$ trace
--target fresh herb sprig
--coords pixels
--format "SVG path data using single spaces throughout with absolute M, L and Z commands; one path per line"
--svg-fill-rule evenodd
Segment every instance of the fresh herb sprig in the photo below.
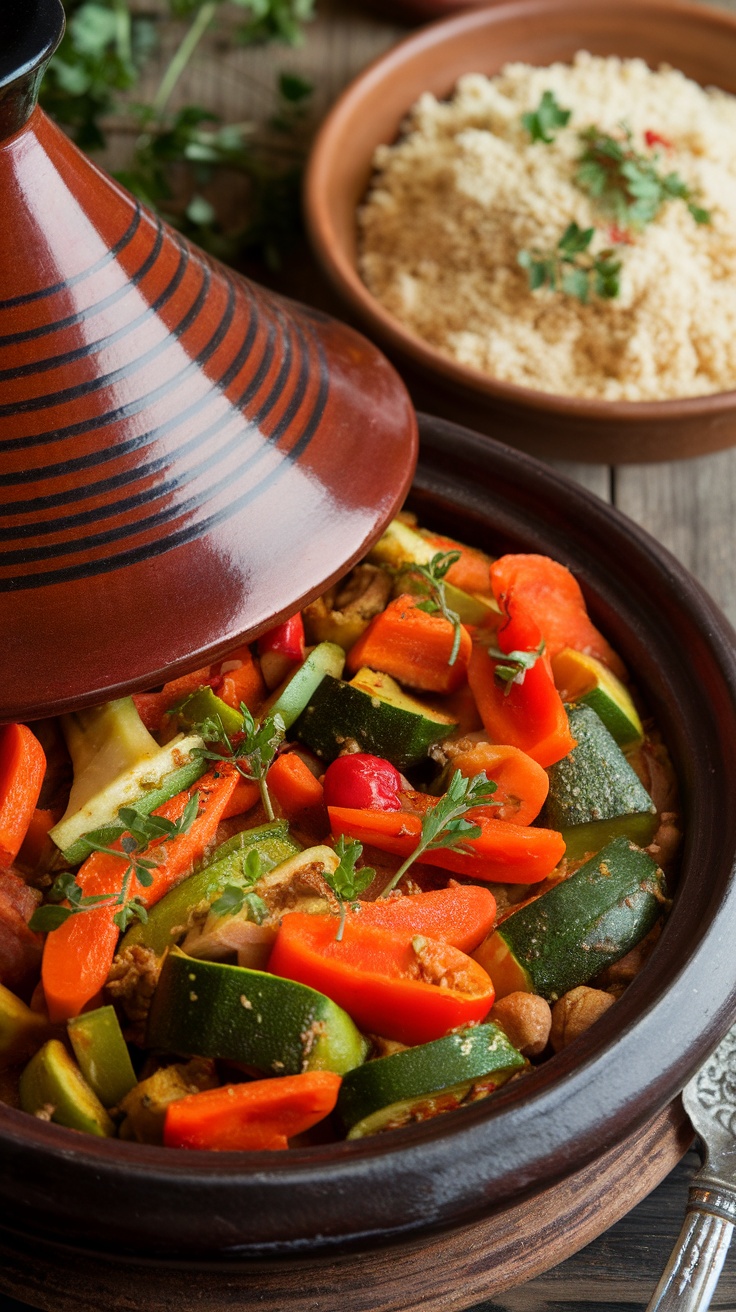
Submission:
M 384 898 L 396 887 L 412 864 L 426 852 L 443 848 L 464 851 L 467 840 L 481 836 L 481 828 L 465 817 L 468 811 L 479 806 L 494 805 L 493 796 L 497 786 L 483 772 L 472 778 L 466 778 L 456 769 L 444 796 L 423 816 L 419 841 L 413 852 L 406 859 L 379 895 Z
M 278 714 L 266 716 L 262 721 L 257 721 L 245 704 L 241 701 L 239 710 L 243 720 L 242 730 L 232 736 L 228 734 L 219 715 L 208 718 L 194 727 L 194 731 L 208 744 L 220 744 L 223 750 L 215 751 L 209 746 L 194 748 L 191 754 L 202 759 L 220 763 L 228 762 L 234 766 L 244 778 L 257 783 L 268 820 L 274 820 L 274 813 L 266 780 L 267 772 L 284 738 L 285 726 L 282 717 Z
M 461 551 L 453 550 L 444 553 L 436 553 L 427 565 L 415 564 L 407 565 L 403 571 L 409 574 L 416 586 L 413 590 L 424 598 L 417 603 L 417 608 L 429 614 L 440 614 L 453 626 L 453 641 L 448 663 L 451 667 L 455 663 L 459 650 L 462 633 L 460 616 L 447 605 L 445 577 L 453 564 L 460 559 Z
M 543 639 L 537 648 L 531 651 L 514 650 L 509 653 L 503 653 L 497 646 L 490 644 L 487 649 L 489 657 L 497 662 L 494 672 L 495 678 L 504 685 L 504 696 L 509 695 L 514 685 L 523 685 L 528 671 L 532 669 L 543 655 L 545 650 L 545 643 Z
M 150 100 L 142 102 L 135 97 L 140 78 L 158 44 L 158 19 L 139 14 L 130 0 L 65 0 L 67 32 L 44 78 L 40 102 L 86 150 L 104 147 L 110 118 L 114 116 L 116 130 L 131 130 L 131 156 L 116 176 L 143 201 L 219 257 L 232 260 L 254 251 L 273 266 L 300 230 L 299 201 L 300 178 L 306 151 L 301 128 L 311 85 L 291 72 L 280 73 L 274 92 L 274 112 L 264 132 L 252 123 L 226 124 L 204 107 L 189 103 L 172 114 L 169 102 L 205 35 L 213 31 L 228 40 L 232 34 L 231 20 L 221 22 L 228 8 L 222 0 L 169 0 L 164 21 L 187 24 Z M 297 43 L 302 37 L 304 24 L 314 16 L 314 0 L 235 0 L 246 20 L 235 29 L 235 38 L 246 44 L 275 40 Z M 225 230 L 206 192 L 211 182 L 225 172 L 247 179 L 246 221 L 239 228 Z
M 336 936 L 336 941 L 341 941 L 343 936 L 347 906 L 355 902 L 368 887 L 375 876 L 376 871 L 372 867 L 355 868 L 364 848 L 361 843 L 352 839 L 348 841 L 341 834 L 335 845 L 335 851 L 339 859 L 339 865 L 331 872 L 326 869 L 322 871 L 323 878 L 335 895 L 340 905 L 340 921 Z
M 709 224 L 711 219 L 710 213 L 697 203 L 696 196 L 676 172 L 661 173 L 658 168 L 658 152 L 649 157 L 633 149 L 631 129 L 622 124 L 621 137 L 615 137 L 592 125 L 580 133 L 582 148 L 575 177 L 576 184 L 591 197 L 601 209 L 612 216 L 619 225 L 641 229 L 655 219 L 666 202 L 673 199 L 683 200 L 696 223 Z
M 592 292 L 600 298 L 611 299 L 618 296 L 620 289 L 620 276 L 622 264 L 611 248 L 594 254 L 589 249 L 595 233 L 595 228 L 582 229 L 573 221 L 567 228 L 553 250 L 545 252 L 535 248 L 520 251 L 517 258 L 519 265 L 527 271 L 530 288 L 533 292 L 545 287 L 575 296 L 583 303 L 587 303 Z
M 247 915 L 247 919 L 261 925 L 269 913 L 268 905 L 260 896 L 252 891 L 253 885 L 257 883 L 263 873 L 261 857 L 257 849 L 252 849 L 246 856 L 243 869 L 243 881 L 239 884 L 227 883 L 220 896 L 210 905 L 210 910 L 215 916 L 238 915 L 245 909 Z
M 536 110 L 522 114 L 521 122 L 523 126 L 530 135 L 532 142 L 539 142 L 550 145 L 555 139 L 556 130 L 567 126 L 572 113 L 558 104 L 554 92 L 550 90 L 544 90 L 540 102 Z
M 145 924 L 148 918 L 146 909 L 138 894 L 130 895 L 130 886 L 134 877 L 141 887 L 150 887 L 153 882 L 152 872 L 160 862 L 150 859 L 151 850 L 189 831 L 197 816 L 199 808 L 199 795 L 196 791 L 190 798 L 178 820 L 172 821 L 160 815 L 148 815 L 133 806 L 120 808 L 118 818 L 125 827 L 117 850 L 89 840 L 89 846 L 95 852 L 128 860 L 118 892 L 86 896 L 73 873 L 66 871 L 56 877 L 47 895 L 48 903 L 36 909 L 29 923 L 31 929 L 38 932 L 50 932 L 65 923 L 71 916 L 105 906 L 117 908 L 112 920 L 122 933 L 136 919 Z M 59 905 L 66 900 L 69 906 Z

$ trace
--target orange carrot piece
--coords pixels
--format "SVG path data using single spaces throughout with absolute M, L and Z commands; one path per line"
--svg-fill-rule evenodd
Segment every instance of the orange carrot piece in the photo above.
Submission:
M 324 807 L 324 791 L 322 783 L 317 779 L 302 758 L 295 752 L 285 752 L 277 757 L 270 768 L 267 779 L 269 789 L 287 819 L 294 819 L 307 809 Z
M 271 1150 L 287 1148 L 287 1139 L 307 1130 L 333 1112 L 341 1084 L 341 1076 L 329 1071 L 309 1071 L 301 1074 L 259 1080 L 207 1090 L 189 1095 L 168 1104 L 164 1127 L 164 1144 L 169 1147 L 217 1150 Z
M 133 700 L 141 720 L 149 732 L 156 732 L 161 729 L 163 717 L 171 707 L 210 682 L 210 667 L 207 666 L 166 683 L 159 693 L 141 693 L 133 694 Z
M 435 866 L 482 881 L 512 883 L 536 883 L 546 878 L 564 856 L 565 844 L 561 834 L 552 830 L 517 825 L 505 820 L 495 820 L 475 810 L 470 818 L 482 829 L 479 837 L 466 839 L 463 851 L 442 848 L 423 853 L 418 862 Z M 405 858 L 415 850 L 421 834 L 421 816 L 409 811 L 383 811 L 328 807 L 332 835 L 352 837 L 363 843 Z
M 575 746 L 563 704 L 554 686 L 549 659 L 546 654 L 540 657 L 532 669 L 527 672 L 523 683 L 512 685 L 508 692 L 499 684 L 495 674 L 497 661 L 492 659 L 484 646 L 474 643 L 468 670 L 468 679 L 486 731 L 494 742 L 519 748 L 545 769 L 567 755 Z
M 18 853 L 31 821 L 40 793 L 46 767 L 46 758 L 40 742 L 25 724 L 7 724 L 0 729 L 0 869 L 11 865 Z
M 460 551 L 460 558 L 450 568 L 446 576 L 449 583 L 466 592 L 491 597 L 490 572 L 492 558 L 476 548 L 471 547 L 439 534 L 422 532 L 422 537 L 439 552 Z
M 549 791 L 549 778 L 544 768 L 518 747 L 480 742 L 452 758 L 452 770 L 459 770 L 463 777 L 470 778 L 482 773 L 497 785 L 493 798 L 494 805 L 485 811 L 491 818 L 510 821 L 518 825 L 529 825 L 541 811 Z
M 496 901 L 488 888 L 471 885 L 452 884 L 445 888 L 408 895 L 395 895 L 370 902 L 359 902 L 357 912 L 351 907 L 347 913 L 348 918 L 355 914 L 363 923 L 379 926 L 400 933 L 425 935 L 437 941 L 446 943 L 466 953 L 471 953 L 485 938 L 494 926 L 496 915 Z
M 462 625 L 459 651 L 453 666 L 448 663 L 453 648 L 454 631 L 451 623 L 438 614 L 429 614 L 418 607 L 416 598 L 406 594 L 393 601 L 374 619 L 348 653 L 347 665 L 350 672 L 355 673 L 363 666 L 388 674 L 410 687 L 429 692 L 448 693 L 458 688 L 465 680 L 472 644 L 468 631 Z
M 260 800 L 260 790 L 258 784 L 239 775 L 237 781 L 230 797 L 221 815 L 221 819 L 225 820 L 243 814 L 251 809 Z
M 73 915 L 46 936 L 42 966 L 42 980 L 50 1016 L 55 1021 L 66 1020 L 78 1014 L 103 986 L 109 973 L 120 932 L 114 922 L 114 905 L 104 904 L 90 910 Z M 191 872 L 194 864 L 212 843 L 224 809 L 236 785 L 237 773 L 232 766 L 223 765 L 205 775 L 193 785 L 165 803 L 152 813 L 177 821 L 194 792 L 199 794 L 200 812 L 189 830 L 170 841 L 150 847 L 145 859 L 161 858 L 150 873 L 154 882 L 148 887 L 141 886 L 135 876 L 130 882 L 130 897 L 137 895 L 146 907 L 150 907 Z M 128 863 L 125 857 L 94 852 L 83 864 L 77 874 L 77 881 L 85 896 L 118 893 Z M 112 847 L 121 851 L 119 839 Z
M 252 713 L 257 712 L 266 696 L 266 690 L 259 665 L 249 647 L 245 645 L 234 652 L 216 667 L 217 672 L 222 678 L 222 683 L 216 690 L 219 697 L 230 706 L 239 709 L 240 703 L 244 703 Z
M 511 592 L 518 608 L 535 621 L 545 642 L 547 656 L 551 659 L 567 646 L 602 660 L 619 677 L 626 678 L 626 670 L 621 659 L 588 617 L 583 595 L 577 580 L 564 565 L 548 557 L 532 554 L 509 554 L 493 562 L 490 574 L 494 595 L 501 608 L 505 610 L 505 602 Z

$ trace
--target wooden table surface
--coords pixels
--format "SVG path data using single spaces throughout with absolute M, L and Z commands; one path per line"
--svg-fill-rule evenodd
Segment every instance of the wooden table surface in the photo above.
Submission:
M 733 528 L 736 517 L 736 450 L 692 461 L 617 467 L 562 464 L 560 468 L 639 523 L 668 548 L 701 580 L 732 622 L 736 625 L 736 554 Z M 629 1215 L 579 1253 L 542 1276 L 474 1307 L 471 1312 L 574 1312 L 575 1308 L 597 1312 L 634 1312 L 645 1307 L 681 1226 L 689 1181 L 699 1161 L 692 1151 L 662 1184 Z M 187 82 L 186 97 L 231 117 L 236 103 L 238 120 L 262 117 L 274 74 L 284 68 L 300 72 L 315 85 L 315 113 L 323 113 L 342 87 L 369 61 L 407 33 L 407 27 L 379 19 L 349 0 L 318 0 L 319 11 L 303 46 L 296 50 L 270 47 L 258 52 L 210 47 Z M 292 293 L 337 309 L 305 254 L 296 269 L 287 267 L 286 276 L 297 281 Z M 736 1312 L 736 1246 L 728 1260 L 711 1307 Z M 24 1305 L 0 1295 L 0 1312 L 24 1312 Z M 155 0 L 136 0 L 138 9 L 156 8 Z M 122 151 L 123 141 L 113 144 L 112 159 Z M 736 9 L 736 0 L 726 6 Z

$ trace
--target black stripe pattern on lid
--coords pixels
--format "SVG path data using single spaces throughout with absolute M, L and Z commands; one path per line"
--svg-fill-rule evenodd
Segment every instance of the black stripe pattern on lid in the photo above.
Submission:
M 308 447 L 323 418 L 330 385 L 323 346 L 307 317 L 293 317 L 254 287 L 220 269 L 130 201 L 127 225 L 113 246 L 72 277 L 0 301 L 0 481 L 3 503 L 0 519 L 0 593 L 10 593 L 89 578 L 137 564 L 192 541 L 232 519 L 273 488 Z

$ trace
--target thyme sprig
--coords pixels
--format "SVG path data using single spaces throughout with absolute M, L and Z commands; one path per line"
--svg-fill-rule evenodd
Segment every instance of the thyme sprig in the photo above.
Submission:
M 348 906 L 356 901 L 368 887 L 375 876 L 375 870 L 370 867 L 355 868 L 364 848 L 361 843 L 353 839 L 346 841 L 345 836 L 341 835 L 335 844 L 335 851 L 339 859 L 339 865 L 331 872 L 324 868 L 321 874 L 335 895 L 340 905 L 340 921 L 336 936 L 336 941 L 341 941 L 343 936 L 346 911 Z
M 545 287 L 575 296 L 583 303 L 588 302 L 591 292 L 604 299 L 614 299 L 620 292 L 620 275 L 622 264 L 611 248 L 594 254 L 589 249 L 595 233 L 595 227 L 582 229 L 573 221 L 567 228 L 553 250 L 545 252 L 536 247 L 529 250 L 520 250 L 517 261 L 527 272 L 530 288 L 533 292 Z
M 243 871 L 243 882 L 239 884 L 227 883 L 220 896 L 210 905 L 210 910 L 215 916 L 238 915 L 245 909 L 247 914 L 247 919 L 261 925 L 270 912 L 267 903 L 256 893 L 251 890 L 263 873 L 260 853 L 254 848 L 246 856 Z
M 601 209 L 612 216 L 618 224 L 640 229 L 655 219 L 666 202 L 673 199 L 683 200 L 696 223 L 707 224 L 711 222 L 711 213 L 698 204 L 695 194 L 676 172 L 661 173 L 658 168 L 659 152 L 649 156 L 634 149 L 632 131 L 623 123 L 620 137 L 615 137 L 592 125 L 579 134 L 583 148 L 579 157 L 575 183 L 592 198 Z
M 495 678 L 504 685 L 504 695 L 508 697 L 514 685 L 523 685 L 527 672 L 533 668 L 545 652 L 545 641 L 541 640 L 538 647 L 532 651 L 514 650 L 509 653 L 502 652 L 497 646 L 490 644 L 487 649 L 489 657 L 497 662 L 494 672 Z
M 266 780 L 267 772 L 284 738 L 285 726 L 282 718 L 278 713 L 257 721 L 243 701 L 239 708 L 243 720 L 242 728 L 237 734 L 229 735 L 219 715 L 212 716 L 194 726 L 193 732 L 199 734 L 206 744 L 219 744 L 223 750 L 215 751 L 209 746 L 194 748 L 191 754 L 201 759 L 220 763 L 224 761 L 234 765 L 242 777 L 258 784 L 264 809 L 269 820 L 274 820 L 274 813 Z
M 465 852 L 467 840 L 481 836 L 481 828 L 466 818 L 467 812 L 478 806 L 494 805 L 493 796 L 498 786 L 483 773 L 467 779 L 456 769 L 444 796 L 423 816 L 419 842 L 413 852 L 406 859 L 379 895 L 384 898 L 394 889 L 414 862 L 427 852 L 444 848 Z
M 459 650 L 462 633 L 460 616 L 447 603 L 445 578 L 449 570 L 456 561 L 460 559 L 461 551 L 452 550 L 448 552 L 437 552 L 427 564 L 409 564 L 401 571 L 410 575 L 414 586 L 411 590 L 424 598 L 417 603 L 417 608 L 429 614 L 440 614 L 453 626 L 453 641 L 448 663 L 451 667 L 455 663 Z
M 73 873 L 65 870 L 56 877 L 47 895 L 48 903 L 36 909 L 29 923 L 31 929 L 38 932 L 50 932 L 65 923 L 71 916 L 105 906 L 117 908 L 113 917 L 114 924 L 123 933 L 135 919 L 145 924 L 149 916 L 139 894 L 130 895 L 130 887 L 134 877 L 141 887 L 150 887 L 154 881 L 152 873 L 161 862 L 150 858 L 150 853 L 163 843 L 170 842 L 190 829 L 199 811 L 199 793 L 195 792 L 190 798 L 178 820 L 172 821 L 163 816 L 145 814 L 134 806 L 119 808 L 118 817 L 125 829 L 119 841 L 120 849 L 113 849 L 88 839 L 90 848 L 95 852 L 128 860 L 117 892 L 86 896 Z M 58 905 L 67 900 L 68 906 Z

